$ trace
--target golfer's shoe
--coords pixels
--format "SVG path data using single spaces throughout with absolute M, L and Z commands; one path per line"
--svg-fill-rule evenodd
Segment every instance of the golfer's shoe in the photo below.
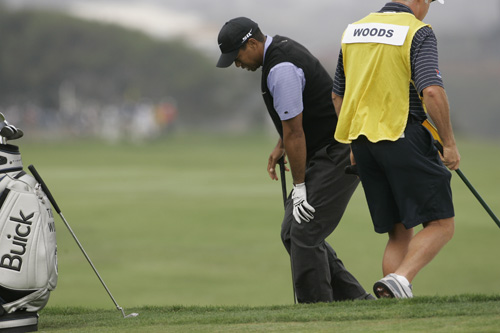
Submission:
M 395 274 L 390 274 L 385 277 L 374 284 L 373 289 L 375 295 L 379 298 L 413 298 L 412 288 L 412 284 L 406 285 L 402 284 L 397 278 Z

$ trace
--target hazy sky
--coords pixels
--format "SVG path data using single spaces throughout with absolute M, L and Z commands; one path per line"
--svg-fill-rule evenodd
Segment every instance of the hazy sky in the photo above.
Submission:
M 210 53 L 218 53 L 216 41 L 217 33 L 226 20 L 239 16 L 247 16 L 258 22 L 264 32 L 271 35 L 280 34 L 296 39 L 310 48 L 312 52 L 325 53 L 338 49 L 340 37 L 346 25 L 360 18 L 371 11 L 376 11 L 388 1 L 380 0 L 255 0 L 251 1 L 231 0 L 2 0 L 2 2 L 17 7 L 29 6 L 50 7 L 65 11 L 79 17 L 116 23 L 144 31 L 160 38 L 179 36 L 188 40 Z M 473 33 L 482 32 L 500 26 L 500 0 L 483 0 L 474 2 L 469 0 L 446 0 L 446 4 L 433 3 L 430 12 L 425 21 L 433 26 L 439 38 L 448 34 L 469 36 Z

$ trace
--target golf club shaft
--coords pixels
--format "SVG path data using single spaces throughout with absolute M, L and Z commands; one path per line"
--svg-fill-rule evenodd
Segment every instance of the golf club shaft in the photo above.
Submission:
M 477 191 L 463 173 L 460 169 L 456 169 L 455 171 L 479 202 L 490 216 L 497 225 L 499 228 L 500 226 L 500 221 Z M 438 141 L 436 139 L 435 143 L 439 151 L 443 154 L 443 148 L 442 144 Z
M 42 188 L 42 189 L 47 196 L 52 205 L 61 218 L 64 223 L 72 236 L 97 276 L 110 297 L 115 305 L 117 309 L 121 311 L 125 317 L 123 310 L 118 304 L 114 298 L 95 267 L 81 244 L 70 226 L 66 220 L 59 207 L 53 196 L 43 180 L 33 165 L 30 165 L 28 168 Z
M 110 291 L 101 277 L 96 268 L 89 257 L 81 244 L 70 226 L 61 211 L 59 214 L 62 220 L 70 232 L 73 238 L 82 252 L 85 257 L 97 276 L 103 286 L 112 300 L 118 310 L 121 310 L 121 308 L 116 301 L 112 295 Z M 49 196 L 49 201 L 50 199 L 52 203 L 52 201 Z
M 280 175 L 282 188 L 282 192 L 284 209 L 286 210 L 287 193 L 286 184 L 285 165 L 284 160 L 284 156 L 282 156 L 278 161 L 278 163 L 280 167 Z M 291 259 L 291 254 L 290 257 L 291 268 L 292 278 L 292 282 L 293 294 L 294 304 L 298 303 L 297 302 L 296 294 L 293 275 L 293 263 Z
M 500 221 L 476 190 L 465 176 L 461 170 L 457 168 L 456 172 L 469 189 L 480 203 L 497 225 L 500 228 Z M 438 132 L 434 125 L 427 120 L 425 120 L 422 125 L 428 129 L 431 133 L 434 139 L 434 143 L 438 150 L 443 156 L 443 144 Z
M 497 225 L 499 228 L 500 226 L 500 221 L 487 204 L 482 198 L 469 181 L 460 169 L 457 169 L 456 172 L 469 189 L 480 203 L 494 221 Z
M 286 185 L 285 166 L 284 161 L 284 157 L 281 157 L 278 161 L 278 163 L 280 167 L 280 172 L 282 189 L 283 201 L 284 206 L 286 209 L 287 192 Z

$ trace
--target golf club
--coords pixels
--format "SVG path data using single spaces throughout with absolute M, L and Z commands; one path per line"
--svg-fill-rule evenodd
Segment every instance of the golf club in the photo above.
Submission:
M 0 144 L 7 144 L 7 140 L 13 140 L 21 138 L 24 134 L 22 130 L 17 128 L 14 126 L 9 124 L 6 119 L 4 115 L 0 111 Z
M 123 318 L 137 317 L 140 314 L 136 313 L 133 313 L 126 315 L 123 308 L 119 306 L 101 277 L 87 254 L 68 223 L 64 217 L 59 207 L 47 186 L 33 165 L 30 165 L 28 168 L 42 188 L 45 193 L 56 211 L 59 215 L 66 226 L 79 247 L 82 252 L 94 271 L 97 276 L 110 297 L 118 310 L 122 312 Z
M 278 162 L 280 169 L 280 175 L 282 188 L 283 202 L 285 210 L 286 210 L 287 193 L 286 184 L 285 167 L 284 156 L 282 156 L 278 161 Z M 291 256 L 290 255 L 291 270 L 292 276 L 292 280 L 293 294 L 294 304 L 297 304 L 297 301 L 295 288 L 293 276 L 293 264 L 291 260 Z
M 284 208 L 286 208 L 287 192 L 286 185 L 285 168 L 284 161 L 284 157 L 281 157 L 278 161 L 278 163 L 280 167 L 280 171 L 282 190 L 283 200 Z
M 473 194 L 490 216 L 497 225 L 500 228 L 500 221 L 498 218 L 487 204 L 480 195 L 460 169 L 455 170 L 458 175 Z M 443 153 L 443 148 L 442 141 L 439 135 L 437 130 L 432 123 L 430 123 L 427 119 L 421 124 L 430 131 L 434 139 L 434 143 L 436 147 L 442 155 Z M 357 165 L 350 165 L 345 167 L 345 174 L 359 175 L 357 169 Z
M 465 176 L 461 170 L 457 168 L 456 172 L 469 189 L 480 203 L 497 225 L 500 228 L 500 221 L 476 190 Z M 432 135 L 434 139 L 434 144 L 440 152 L 443 156 L 443 146 L 442 141 L 437 130 L 432 123 L 426 120 L 421 124 L 429 130 Z

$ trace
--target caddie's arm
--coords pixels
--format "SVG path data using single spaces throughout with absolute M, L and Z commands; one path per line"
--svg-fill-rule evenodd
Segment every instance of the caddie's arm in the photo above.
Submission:
M 332 99 L 334 106 L 336 112 L 338 117 L 340 116 L 341 109 L 343 101 L 343 97 L 338 95 L 333 92 L 332 93 Z M 350 156 L 351 165 L 356 165 L 356 162 L 353 154 L 351 149 Z
M 286 154 L 288 158 L 294 184 L 305 183 L 306 155 L 307 155 L 305 134 L 304 133 L 302 125 L 302 113 L 301 113 L 293 118 L 288 120 L 282 121 L 283 129 L 283 141 Z
M 338 95 L 333 92 L 332 93 L 332 100 L 338 117 L 340 114 L 343 101 L 343 97 Z
M 455 139 L 450 118 L 450 108 L 446 92 L 441 86 L 429 86 L 423 90 L 423 99 L 428 113 L 435 125 L 438 131 L 440 137 L 443 142 L 443 163 L 451 170 L 456 170 L 459 168 L 460 160 L 460 156 Z

